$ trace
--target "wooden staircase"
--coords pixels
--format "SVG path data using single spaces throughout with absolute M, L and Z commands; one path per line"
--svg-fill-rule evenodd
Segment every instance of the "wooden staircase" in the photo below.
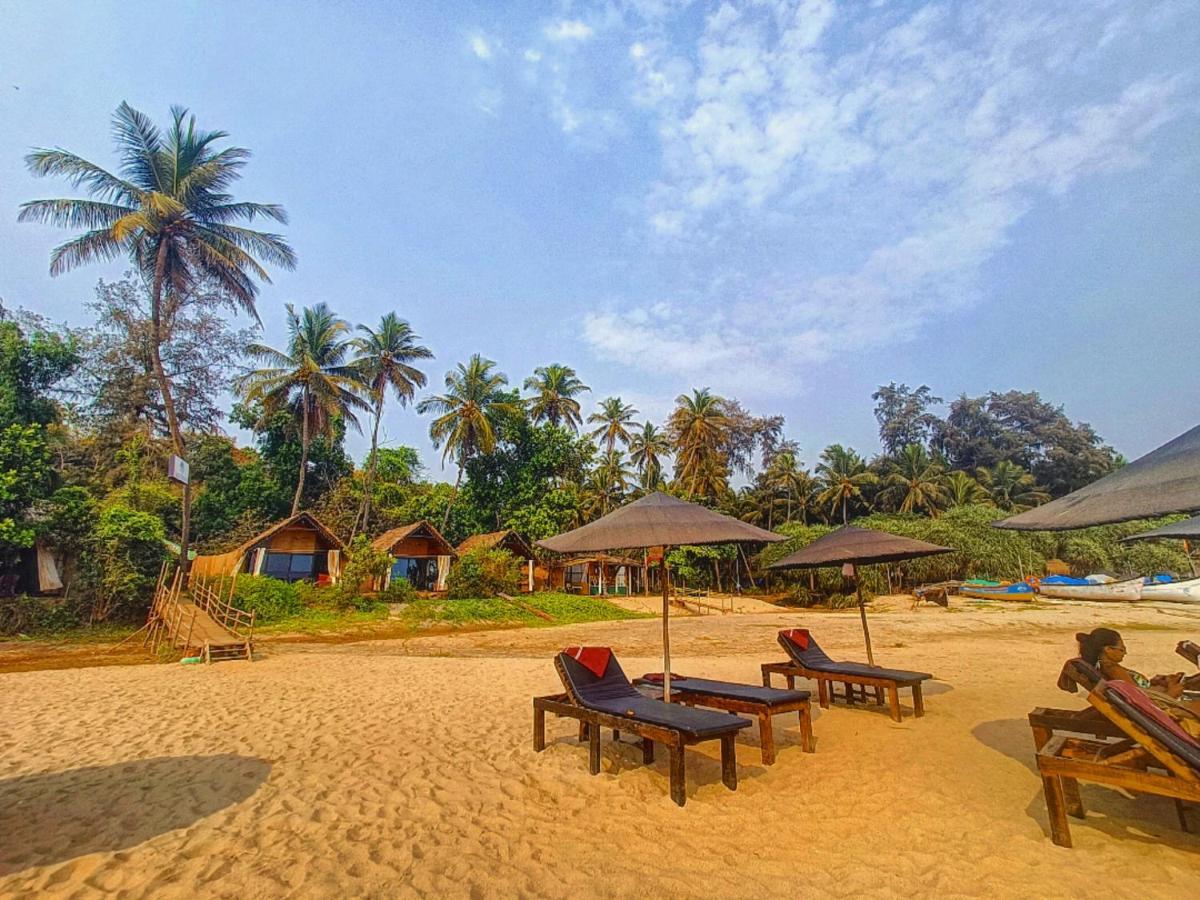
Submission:
M 236 608 L 231 603 L 234 585 L 231 580 L 228 598 L 221 596 L 221 584 L 198 578 L 192 578 L 185 594 L 179 569 L 169 579 L 165 563 L 160 575 L 149 615 L 147 633 L 143 646 L 148 642 L 155 653 L 163 644 L 182 651 L 184 656 L 199 656 L 205 663 L 233 659 L 252 660 L 252 642 L 255 614 Z

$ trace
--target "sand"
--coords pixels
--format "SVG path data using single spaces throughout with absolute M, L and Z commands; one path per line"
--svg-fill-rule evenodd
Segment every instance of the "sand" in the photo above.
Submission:
M 879 710 L 836 708 L 815 713 L 816 754 L 801 753 L 797 725 L 777 719 L 778 762 L 762 767 L 754 728 L 738 738 L 739 790 L 722 787 L 715 745 L 688 754 L 688 805 L 680 810 L 667 799 L 666 753 L 644 768 L 637 747 L 604 740 L 602 774 L 592 777 L 573 721 L 549 719 L 546 752 L 531 751 L 531 696 L 557 689 L 549 654 L 566 643 L 611 643 L 631 674 L 658 668 L 660 622 L 644 620 L 352 644 L 267 647 L 261 660 L 202 666 L 153 665 L 0 674 L 0 895 L 161 897 L 394 896 L 783 896 L 1194 897 L 1200 870 L 1200 837 L 1179 832 L 1170 802 L 1083 785 L 1087 822 L 1073 822 L 1074 850 L 1051 844 L 1025 716 L 1034 705 L 1082 706 L 1053 686 L 1075 631 L 1106 622 L 1123 628 L 1132 664 L 1148 671 L 1176 671 L 1187 665 L 1171 651 L 1179 638 L 1200 636 L 1200 611 L 1090 606 L 910 611 L 898 603 L 871 618 L 878 662 L 934 672 L 925 718 L 894 723 Z M 754 682 L 761 661 L 781 658 L 773 636 L 778 628 L 806 624 L 834 654 L 862 655 L 856 614 L 800 611 L 683 618 L 675 623 L 673 648 L 678 672 Z

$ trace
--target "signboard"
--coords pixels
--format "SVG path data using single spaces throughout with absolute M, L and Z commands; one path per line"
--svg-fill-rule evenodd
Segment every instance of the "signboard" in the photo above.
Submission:
M 169 479 L 181 484 L 185 485 L 189 483 L 189 465 L 185 460 L 176 455 L 172 455 L 168 460 L 167 473 Z

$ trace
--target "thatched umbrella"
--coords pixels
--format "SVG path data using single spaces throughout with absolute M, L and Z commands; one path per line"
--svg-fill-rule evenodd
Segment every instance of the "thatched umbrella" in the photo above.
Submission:
M 814 568 L 848 564 L 853 566 L 893 562 L 951 552 L 949 548 L 876 530 L 865 529 L 846 525 L 770 565 L 770 569 Z M 869 663 L 874 665 L 873 653 L 860 581 L 855 570 L 857 596 Z
M 1020 530 L 1068 530 L 1175 513 L 1200 511 L 1200 425 L 1113 473 L 1061 498 L 996 523 L 996 527 Z
M 1177 539 L 1183 541 L 1185 553 L 1188 557 L 1193 576 L 1197 574 L 1196 562 L 1192 555 L 1192 549 L 1190 542 L 1200 538 L 1200 515 L 1164 526 L 1122 538 L 1120 542 L 1163 539 Z
M 664 696 L 669 702 L 670 694 L 669 608 L 668 550 L 674 546 L 783 541 L 784 537 L 703 507 L 656 491 L 575 530 L 538 542 L 539 546 L 558 553 L 578 553 L 624 549 L 662 548 L 662 575 Z

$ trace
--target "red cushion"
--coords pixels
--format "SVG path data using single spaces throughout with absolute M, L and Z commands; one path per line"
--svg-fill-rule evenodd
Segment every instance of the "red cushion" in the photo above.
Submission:
M 810 642 L 810 635 L 808 629 L 792 629 L 783 631 L 780 633 L 801 648 L 801 650 L 807 650 Z
M 603 677 L 612 654 L 611 648 L 605 647 L 568 647 L 562 652 L 575 659 L 591 671 L 598 677 Z
M 1148 695 L 1134 684 L 1123 681 L 1110 680 L 1106 682 L 1109 688 L 1116 692 L 1131 705 L 1166 730 L 1185 742 L 1200 747 L 1200 743 L 1190 735 L 1177 723 L 1169 716 L 1155 705 Z

